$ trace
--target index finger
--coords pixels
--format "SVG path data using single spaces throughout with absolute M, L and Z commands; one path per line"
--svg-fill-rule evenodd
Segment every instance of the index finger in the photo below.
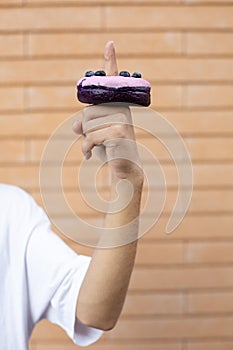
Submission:
M 114 43 L 113 41 L 108 41 L 105 46 L 104 58 L 105 60 L 105 70 L 107 75 L 111 76 L 118 75 L 118 70 L 116 58 Z

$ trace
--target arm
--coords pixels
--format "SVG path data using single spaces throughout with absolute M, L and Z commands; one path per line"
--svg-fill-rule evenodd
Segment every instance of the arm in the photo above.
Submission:
M 135 258 L 137 245 L 137 239 L 133 242 L 119 247 L 107 249 L 96 249 L 94 253 L 90 266 L 81 288 L 77 305 L 77 318 L 85 324 L 99 329 L 108 330 L 113 328 L 117 321 L 123 306 Z M 137 181 L 134 181 L 134 195 L 132 200 L 126 209 L 116 214 L 107 214 L 106 219 L 106 223 L 109 228 L 113 227 L 120 226 L 128 222 L 133 218 L 137 217 L 139 213 L 142 183 L 140 176 Z M 111 187 L 113 189 L 117 180 L 113 181 Z M 135 231 L 135 236 L 138 234 Z
M 143 182 L 143 172 L 134 162 L 130 162 L 122 159 L 123 160 L 110 160 L 108 164 L 111 170 L 112 178 L 110 192 L 110 199 L 114 198 L 116 185 L 122 179 L 126 179 L 132 183 L 133 194 L 130 203 L 121 211 L 111 214 L 111 203 L 109 209 L 109 213 L 106 215 L 105 226 L 111 229 L 125 225 L 135 219 L 136 225 L 129 228 L 134 239 L 131 243 L 114 248 L 96 249 L 93 255 L 91 263 L 81 288 L 77 303 L 77 317 L 82 323 L 99 329 L 108 330 L 114 327 L 118 319 L 123 306 L 131 275 L 135 259 L 137 244 L 137 222 L 140 211 L 141 194 Z M 116 149 L 120 155 L 126 152 L 125 144 L 123 144 L 123 140 L 129 139 L 133 141 L 135 140 L 133 127 L 131 123 L 131 118 L 129 109 L 124 107 L 113 107 L 91 106 L 84 110 L 84 117 L 82 122 L 77 122 L 74 128 L 75 132 L 85 134 L 85 139 L 83 143 L 83 152 L 87 159 L 90 157 L 92 148 L 97 145 L 103 145 L 97 150 L 104 152 L 108 160 L 116 156 Z M 117 74 L 117 69 L 113 45 L 110 43 L 106 47 L 105 57 L 106 59 L 106 69 L 109 74 Z M 130 143 L 127 147 L 128 157 L 133 160 L 138 159 L 137 148 Z M 128 196 L 128 192 L 122 188 L 121 196 Z M 115 144 L 111 143 L 113 139 L 118 139 Z M 103 118 L 107 124 L 103 125 Z M 118 119 L 120 124 L 115 124 Z

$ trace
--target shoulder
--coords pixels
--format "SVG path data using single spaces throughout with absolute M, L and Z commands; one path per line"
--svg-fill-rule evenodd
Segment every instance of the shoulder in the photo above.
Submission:
M 35 202 L 31 195 L 22 189 L 16 186 L 5 184 L 0 184 L 0 207 L 4 206 L 6 208 L 11 207 L 11 208 L 15 207 L 18 209 L 22 207 L 25 207 L 35 205 Z
M 19 199 L 17 198 L 24 199 L 29 198 L 30 196 L 27 192 L 20 188 L 16 186 L 12 185 L 4 184 L 0 184 L 0 188 L 1 198 L 5 197 L 4 198 L 4 200 L 10 199 L 12 198 Z
M 18 222 L 22 223 L 36 221 L 40 220 L 47 221 L 47 217 L 43 209 L 39 207 L 39 206 L 35 201 L 31 195 L 22 189 L 16 186 L 3 184 L 0 184 L 0 208 L 1 212 L 5 214 L 9 219 L 14 220 L 14 222 Z

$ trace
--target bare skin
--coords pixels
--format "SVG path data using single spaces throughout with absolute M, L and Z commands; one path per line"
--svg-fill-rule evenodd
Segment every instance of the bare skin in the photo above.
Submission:
M 75 122 L 73 129 L 77 134 L 81 134 L 85 135 L 82 147 L 84 156 L 88 159 L 91 157 L 93 148 L 97 151 L 99 157 L 103 160 L 107 159 L 111 174 L 110 199 L 114 198 L 117 183 L 122 179 L 126 179 L 131 182 L 133 190 L 133 195 L 127 207 L 117 213 L 111 214 L 111 204 L 109 207 L 109 211 L 106 215 L 105 226 L 109 228 L 116 228 L 129 223 L 135 218 L 136 224 L 131 228 L 134 242 L 114 248 L 96 249 L 93 255 L 91 263 L 86 275 L 79 294 L 77 305 L 76 316 L 83 324 L 104 330 L 109 330 L 114 327 L 120 315 L 125 299 L 130 279 L 134 264 L 137 246 L 137 219 L 140 213 L 141 194 L 143 183 L 143 171 L 136 165 L 140 163 L 136 146 L 134 142 L 135 136 L 130 114 L 130 110 L 127 107 L 91 106 L 84 109 L 82 121 Z M 118 75 L 114 46 L 112 42 L 107 42 L 105 49 L 105 70 L 108 75 Z M 111 159 L 117 156 L 121 157 L 127 151 L 127 157 L 133 161 L 122 159 Z M 132 140 L 126 147 L 125 140 Z M 123 195 L 128 196 L 128 192 L 123 193 Z

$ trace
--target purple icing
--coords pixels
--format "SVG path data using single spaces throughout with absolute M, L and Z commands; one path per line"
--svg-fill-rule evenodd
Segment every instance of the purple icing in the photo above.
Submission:
M 91 85 L 87 86 L 82 86 L 82 80 L 78 86 L 78 91 L 77 96 L 79 101 L 84 103 L 93 104 L 97 104 L 115 102 L 123 102 L 141 105 L 144 106 L 150 106 L 150 87 L 146 86 L 130 87 L 128 86 L 115 88 L 113 87 L 99 86 Z

